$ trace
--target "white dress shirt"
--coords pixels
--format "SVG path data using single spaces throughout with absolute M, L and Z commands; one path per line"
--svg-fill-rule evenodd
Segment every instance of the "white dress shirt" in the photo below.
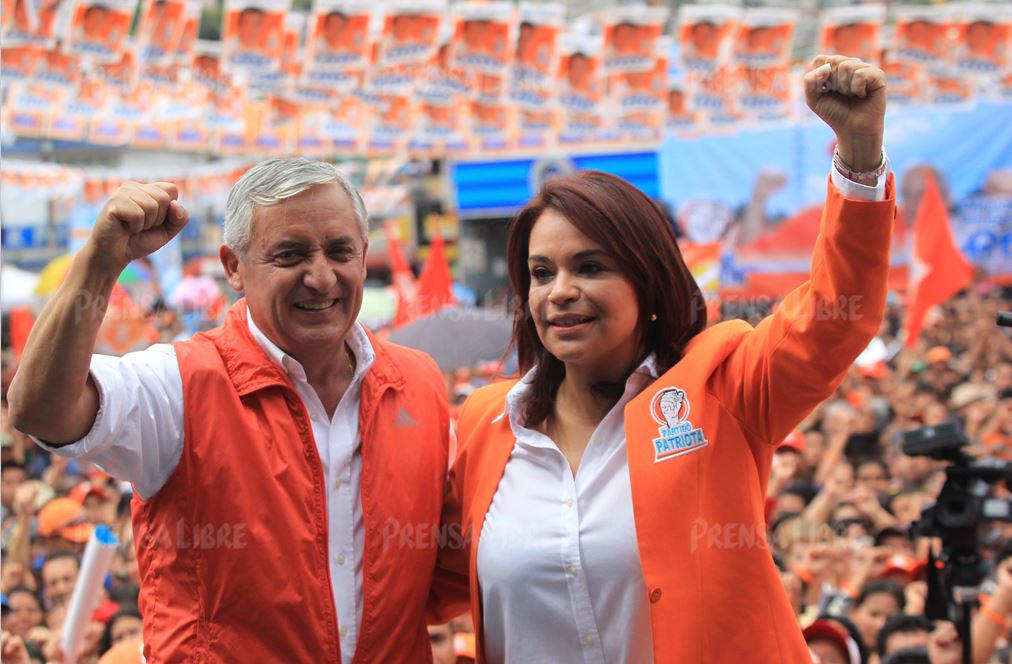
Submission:
M 637 664 L 653 662 L 653 652 L 649 602 L 638 551 L 624 431 L 624 406 L 658 378 L 654 357 L 650 355 L 628 378 L 623 395 L 593 432 L 574 477 L 566 457 L 548 436 L 525 427 L 525 397 L 535 370 L 531 371 L 508 392 L 504 413 L 517 440 L 484 520 L 478 544 L 477 569 L 483 612 L 485 653 L 490 664 L 630 663 Z M 832 168 L 831 182 L 845 197 L 862 200 L 884 200 L 887 173 L 872 187 L 851 182 Z
M 120 358 L 94 355 L 91 362 L 91 374 L 99 388 L 100 406 L 93 428 L 79 442 L 55 448 L 36 440 L 42 447 L 63 456 L 92 461 L 118 479 L 129 481 L 142 499 L 151 498 L 166 482 L 180 460 L 183 449 L 183 387 L 173 345 L 158 344 L 143 351 L 130 353 Z M 375 353 L 363 328 L 356 322 L 346 340 L 356 359 L 355 375 L 332 417 L 328 417 L 319 396 L 308 382 L 302 365 L 273 344 L 255 325 L 251 316 L 247 315 L 250 332 L 269 358 L 286 372 L 308 412 L 327 487 L 329 565 L 333 596 L 338 617 L 342 662 L 352 662 L 361 622 L 364 536 L 360 486 L 362 465 L 359 408 L 362 379 L 375 360 Z

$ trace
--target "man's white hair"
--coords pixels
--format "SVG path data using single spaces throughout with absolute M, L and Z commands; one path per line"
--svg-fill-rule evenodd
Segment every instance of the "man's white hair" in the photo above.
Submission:
M 244 256 L 251 238 L 254 206 L 268 206 L 278 204 L 316 185 L 337 184 L 349 196 L 364 240 L 368 234 L 368 216 L 361 196 L 348 179 L 332 164 L 318 160 L 300 157 L 268 160 L 258 163 L 243 175 L 230 191 L 226 205 L 223 238 L 225 244 L 240 257 Z

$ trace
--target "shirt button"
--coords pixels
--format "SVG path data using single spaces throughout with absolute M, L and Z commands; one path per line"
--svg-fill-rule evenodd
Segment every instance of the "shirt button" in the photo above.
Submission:
M 566 504 L 568 508 L 572 508 L 574 505 L 574 499 L 570 497 L 570 498 L 567 499 Z
M 567 571 L 571 576 L 575 577 L 577 576 L 579 571 L 577 567 L 575 566 L 570 566 L 567 570 Z
M 658 587 L 656 587 L 651 590 L 649 595 L 649 599 L 651 603 L 656 603 L 660 600 L 662 595 L 662 590 Z
M 590 645 L 594 644 L 594 639 L 593 635 L 586 635 L 583 640 L 585 644 Z
M 341 627 L 339 630 L 340 637 L 344 638 L 345 637 L 347 636 L 348 631 L 346 627 Z
M 343 565 L 345 561 L 345 555 L 342 553 L 337 556 L 336 560 L 339 565 Z
M 341 488 L 341 487 L 343 483 L 341 479 L 337 478 L 334 483 L 334 488 L 337 489 Z

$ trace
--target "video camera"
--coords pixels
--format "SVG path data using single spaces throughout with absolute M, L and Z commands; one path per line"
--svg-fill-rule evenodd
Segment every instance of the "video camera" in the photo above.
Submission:
M 980 527 L 986 521 L 1012 522 L 1012 501 L 987 497 L 990 485 L 1000 481 L 1012 490 L 1012 464 L 997 460 L 977 461 L 961 449 L 968 443 L 958 422 L 951 421 L 903 433 L 902 451 L 909 456 L 922 456 L 951 463 L 945 468 L 946 480 L 935 504 L 923 512 L 921 520 L 913 528 L 915 536 L 939 538 L 942 544 L 940 555 L 936 558 L 933 550 L 929 555 L 926 576 L 928 595 L 925 605 L 925 614 L 929 619 L 953 621 L 957 626 L 964 645 L 964 661 L 970 661 L 970 617 L 981 583 L 988 572 L 980 554 L 978 535 Z

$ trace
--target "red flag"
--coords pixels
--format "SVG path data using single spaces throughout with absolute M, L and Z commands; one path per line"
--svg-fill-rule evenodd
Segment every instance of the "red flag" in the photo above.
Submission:
M 18 307 L 10 311 L 9 326 L 10 330 L 11 344 L 16 358 L 20 358 L 24 351 L 30 331 L 35 321 L 34 317 L 29 307 Z
M 393 223 L 388 223 L 384 227 L 389 255 L 393 285 L 397 293 L 397 307 L 393 325 L 395 329 L 407 324 L 417 317 L 417 288 L 414 277 L 401 251 L 397 235 L 397 230 Z
M 452 290 L 452 277 L 449 265 L 445 255 L 443 237 L 438 227 L 431 243 L 428 257 L 418 279 L 418 315 L 423 316 L 440 310 L 456 303 Z
M 947 211 L 932 174 L 928 169 L 924 169 L 926 179 L 924 192 L 914 224 L 907 317 L 906 322 L 906 346 L 913 346 L 920 333 L 924 316 L 929 308 L 943 303 L 970 283 L 973 275 L 973 268 L 960 251 L 953 238 Z

